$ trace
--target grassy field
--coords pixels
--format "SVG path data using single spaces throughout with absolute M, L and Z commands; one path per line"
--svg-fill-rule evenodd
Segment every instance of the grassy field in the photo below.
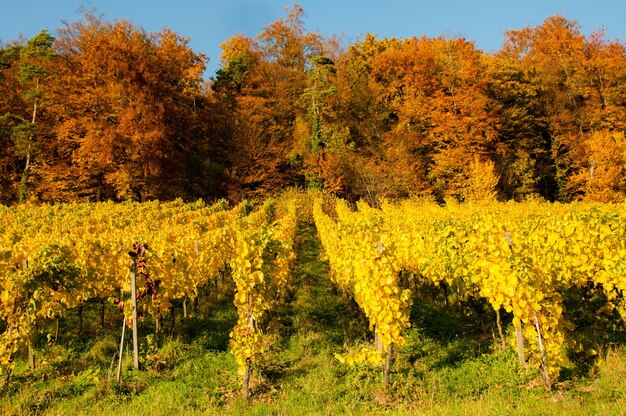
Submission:
M 143 371 L 133 372 L 129 356 L 125 357 L 122 383 L 116 383 L 111 361 L 119 344 L 119 327 L 113 323 L 114 311 L 109 311 L 107 325 L 100 330 L 96 307 L 86 312 L 84 336 L 76 335 L 76 317 L 71 315 L 63 321 L 59 342 L 39 339 L 38 370 L 30 371 L 23 357 L 18 360 L 11 383 L 1 394 L 0 410 L 3 414 L 88 415 L 171 415 L 175 414 L 256 415 L 426 414 L 465 415 L 623 414 L 626 407 L 626 348 L 616 343 L 591 361 L 567 370 L 553 391 L 545 391 L 537 373 L 519 368 L 514 350 L 499 351 L 492 335 L 471 316 L 455 307 L 446 308 L 426 298 L 415 301 L 406 345 L 398 352 L 387 386 L 380 369 L 340 364 L 333 356 L 348 344 L 357 344 L 367 337 L 367 324 L 356 306 L 338 292 L 329 281 L 327 264 L 319 260 L 320 246 L 314 228 L 308 227 L 300 233 L 294 289 L 284 306 L 272 312 L 268 335 L 271 348 L 262 365 L 256 367 L 252 379 L 252 398 L 246 401 L 241 392 L 241 380 L 228 346 L 229 333 L 238 318 L 232 303 L 232 294 L 211 297 L 211 307 L 176 323 L 173 333 L 157 350 L 150 335 L 152 325 L 145 322 L 141 354 Z

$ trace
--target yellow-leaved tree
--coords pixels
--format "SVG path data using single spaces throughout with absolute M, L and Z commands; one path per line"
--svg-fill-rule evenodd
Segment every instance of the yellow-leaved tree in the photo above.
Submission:
M 499 177 L 495 171 L 495 163 L 490 160 L 482 161 L 478 155 L 476 155 L 470 165 L 468 171 L 468 177 L 464 193 L 464 199 L 466 202 L 495 201 L 497 197 L 497 192 L 496 187 L 499 181 Z
M 583 200 L 601 202 L 618 202 L 623 201 L 626 195 L 626 139 L 623 132 L 599 131 L 589 135 L 583 145 L 586 164 L 571 178 L 570 185 L 572 189 L 578 192 Z

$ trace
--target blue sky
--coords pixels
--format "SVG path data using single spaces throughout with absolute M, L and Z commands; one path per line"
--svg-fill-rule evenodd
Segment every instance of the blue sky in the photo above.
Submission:
M 299 0 L 306 14 L 305 26 L 308 31 L 320 32 L 324 35 L 341 34 L 351 43 L 359 39 L 368 32 L 384 37 L 436 36 L 440 35 L 461 36 L 475 42 L 477 46 L 487 52 L 499 49 L 506 30 L 538 25 L 548 16 L 560 14 L 579 23 L 586 34 L 603 27 L 609 37 L 626 41 L 626 0 L 430 0 Z M 237 32 L 254 38 L 266 25 L 286 14 L 285 8 L 292 5 L 294 1 L 280 0 L 175 0 L 92 0 L 87 2 L 79 0 L 3 0 L 0 15 L 0 40 L 6 42 L 16 39 L 21 33 L 28 39 L 46 27 L 52 32 L 62 26 L 62 20 L 75 20 L 79 18 L 78 9 L 81 4 L 93 6 L 110 21 L 123 17 L 152 32 L 168 27 L 189 38 L 191 49 L 205 54 L 211 59 L 206 76 L 211 76 L 219 66 L 220 43 Z

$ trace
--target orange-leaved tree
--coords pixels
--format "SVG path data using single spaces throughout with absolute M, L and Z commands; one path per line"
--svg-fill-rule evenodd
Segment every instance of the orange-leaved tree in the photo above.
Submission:
M 626 197 L 626 139 L 623 131 L 618 132 L 600 131 L 593 133 L 586 137 L 583 144 L 584 150 L 584 163 L 570 179 L 569 183 L 578 197 L 584 200 L 603 202 L 623 202 Z
M 49 84 L 49 110 L 55 117 L 54 130 L 45 143 L 47 157 L 38 171 L 43 179 L 39 192 L 44 200 L 90 199 L 134 199 L 167 198 L 184 187 L 184 160 L 186 152 L 192 152 L 198 139 L 194 134 L 202 99 L 204 56 L 193 52 L 187 45 L 188 40 L 167 29 L 157 33 L 149 33 L 125 20 L 107 22 L 87 12 L 82 21 L 70 23 L 60 30 L 56 46 L 60 54 L 56 68 L 57 76 Z
M 412 166 L 411 170 L 419 169 L 423 180 L 427 180 L 433 192 L 441 198 L 451 196 L 461 198 L 467 176 L 468 165 L 464 161 L 472 159 L 474 154 L 490 155 L 496 137 L 494 117 L 490 111 L 484 76 L 485 69 L 481 51 L 475 48 L 474 43 L 461 39 L 415 38 L 405 41 L 401 46 L 387 49 L 375 59 L 371 76 L 382 88 L 381 97 L 393 112 L 397 121 L 387 137 L 387 146 L 404 152 L 407 165 Z
M 556 187 L 555 196 L 563 200 L 568 200 L 582 191 L 577 186 L 580 182 L 580 171 L 586 169 L 587 163 L 586 137 L 596 131 L 612 130 L 619 131 L 624 129 L 623 83 L 625 56 L 623 43 L 607 40 L 602 32 L 596 32 L 587 37 L 582 34 L 577 23 L 558 15 L 547 18 L 542 24 L 535 27 L 506 32 L 507 38 L 499 55 L 518 64 L 525 76 L 531 78 L 540 91 L 537 98 L 545 114 L 545 119 L 549 128 L 547 132 L 553 166 Z
M 298 104 L 307 86 L 307 69 L 313 57 L 323 55 L 320 35 L 305 32 L 303 24 L 303 9 L 295 4 L 285 18 L 281 18 L 267 26 L 254 40 L 236 35 L 223 44 L 222 67 L 213 83 L 214 94 L 232 111 L 232 130 L 228 152 L 230 167 L 229 177 L 235 190 L 235 197 L 265 195 L 273 189 L 298 183 L 301 174 L 296 157 L 294 136 L 297 129 L 296 120 L 301 112 Z

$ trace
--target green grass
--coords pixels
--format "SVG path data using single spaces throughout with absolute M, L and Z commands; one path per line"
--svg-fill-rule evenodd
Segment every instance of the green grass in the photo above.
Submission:
M 383 385 L 381 369 L 340 364 L 333 356 L 348 346 L 371 340 L 365 320 L 356 306 L 338 292 L 328 279 L 328 265 L 319 260 L 320 248 L 314 228 L 308 226 L 299 235 L 299 256 L 294 272 L 295 284 L 284 305 L 271 312 L 268 330 L 269 350 L 261 364 L 255 367 L 252 379 L 252 399 L 246 400 L 242 395 L 241 379 L 232 355 L 228 352 L 228 335 L 236 320 L 236 312 L 232 304 L 232 294 L 210 299 L 204 311 L 184 320 L 178 318 L 173 337 L 166 337 L 158 350 L 148 343 L 151 327 L 147 321 L 142 327 L 142 371 L 132 371 L 130 357 L 125 354 L 123 380 L 118 385 L 110 375 L 111 360 L 118 347 L 119 329 L 113 318 L 104 329 L 87 325 L 84 336 L 77 337 L 73 315 L 63 321 L 63 331 L 59 343 L 49 342 L 43 337 L 38 342 L 39 370 L 29 371 L 22 356 L 18 358 L 12 382 L 0 397 L 0 414 L 93 415 L 372 415 L 503 415 L 622 414 L 626 408 L 626 348 L 620 345 L 604 351 L 584 372 L 574 372 L 549 392 L 545 391 L 536 372 L 520 369 L 514 351 L 499 352 L 491 335 L 471 316 L 425 296 L 414 303 L 406 344 L 397 352 L 388 386 Z M 85 323 L 98 322 L 98 310 L 86 310 Z

